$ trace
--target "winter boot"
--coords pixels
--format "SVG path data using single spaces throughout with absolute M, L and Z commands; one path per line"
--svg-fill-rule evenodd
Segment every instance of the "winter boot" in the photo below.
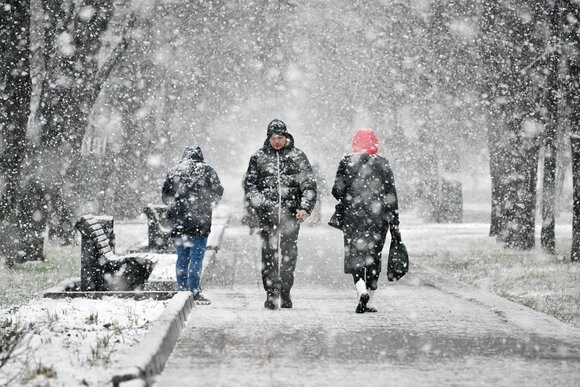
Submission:
M 377 309 L 373 306 L 370 305 L 374 305 L 373 301 L 375 297 L 375 290 L 368 289 L 367 291 L 369 295 L 369 300 L 366 307 L 365 312 L 377 312 Z
M 368 300 L 369 302 L 369 295 L 366 289 L 366 285 L 364 280 L 360 279 L 355 285 L 357 290 L 358 300 L 358 304 L 355 311 L 357 313 L 363 313 L 366 311 Z
M 267 292 L 267 298 L 263 306 L 267 309 L 274 310 L 278 308 L 278 304 L 279 300 L 278 295 L 271 292 Z
M 211 303 L 211 301 L 204 296 L 199 292 L 193 296 L 194 303 L 197 305 L 210 305 Z
M 292 308 L 293 306 L 292 299 L 291 301 L 290 295 L 290 291 L 282 291 L 281 294 L 281 303 L 280 307 L 283 308 Z

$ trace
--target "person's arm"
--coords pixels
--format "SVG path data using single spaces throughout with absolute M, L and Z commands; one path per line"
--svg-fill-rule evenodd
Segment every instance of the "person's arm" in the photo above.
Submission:
M 263 195 L 259 190 L 259 173 L 257 163 L 257 156 L 253 155 L 250 159 L 249 165 L 244 178 L 243 189 L 244 187 L 245 197 L 250 207 L 257 209 L 263 205 L 265 199 Z
M 162 187 L 162 202 L 166 205 L 170 205 L 174 203 L 175 199 L 176 189 L 176 185 L 178 177 L 168 174 L 166 178 Z
M 385 199 L 387 214 L 386 214 L 391 236 L 392 239 L 401 240 L 401 236 L 399 228 L 399 219 L 398 200 L 395 183 L 394 175 L 390 167 L 387 162 L 385 170 L 387 182 L 386 193 Z
M 209 167 L 208 170 L 209 170 L 208 177 L 208 182 L 210 190 L 212 197 L 212 201 L 215 206 L 221 199 L 223 195 L 224 189 L 219 178 L 219 177 L 213 168 Z
M 302 214 L 297 218 L 300 224 L 311 213 L 315 205 L 317 196 L 317 183 L 310 162 L 304 153 L 300 152 L 298 160 L 300 171 L 300 178 L 299 176 L 301 196 L 299 210 L 306 212 L 306 215 Z
M 347 186 L 347 179 L 346 175 L 347 159 L 343 158 L 340 162 L 337 170 L 334 184 L 332 190 L 332 194 L 334 198 L 340 201 L 345 197 Z

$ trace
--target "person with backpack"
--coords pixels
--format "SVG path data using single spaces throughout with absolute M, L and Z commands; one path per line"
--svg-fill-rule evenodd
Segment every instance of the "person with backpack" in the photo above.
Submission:
M 391 238 L 400 242 L 398 202 L 393 173 L 386 158 L 378 155 L 378 141 L 373 129 L 358 129 L 352 141 L 353 153 L 343 157 L 338 167 L 332 193 L 339 202 L 337 206 L 338 212 L 330 222 L 339 221 L 334 225 L 342 229 L 344 236 L 344 273 L 352 275 L 357 293 L 356 313 L 377 312 L 376 308 L 371 305 L 381 271 L 381 256 L 387 233 L 390 229 Z
M 192 292 L 195 304 L 209 305 L 210 301 L 200 293 L 200 280 L 207 240 L 211 230 L 212 216 L 212 209 L 220 200 L 224 191 L 219 178 L 214 169 L 205 162 L 200 146 L 186 146 L 181 162 L 168 172 L 162 188 L 162 202 L 169 206 L 168 217 L 173 224 L 172 233 L 175 242 L 177 255 L 176 268 L 176 278 L 179 290 Z
M 293 308 L 290 294 L 294 281 L 294 273 L 297 261 L 297 243 L 300 227 L 313 210 L 317 195 L 317 187 L 310 162 L 303 151 L 295 147 L 293 136 L 289 133 L 283 121 L 275 119 L 267 126 L 267 137 L 262 147 L 251 156 L 243 184 L 245 195 L 246 214 L 242 222 L 249 226 L 251 230 L 258 229 L 262 240 L 262 281 L 266 294 L 265 309 Z

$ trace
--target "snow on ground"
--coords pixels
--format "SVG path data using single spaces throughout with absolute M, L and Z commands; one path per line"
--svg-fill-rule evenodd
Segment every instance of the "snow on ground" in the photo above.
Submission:
M 416 263 L 431 267 L 457 279 L 557 318 L 580 328 L 580 265 L 570 261 L 571 223 L 568 219 L 558 220 L 556 228 L 558 254 L 554 255 L 545 254 L 540 247 L 540 226 L 536 227 L 536 248 L 528 250 L 507 249 L 493 237 L 489 237 L 489 223 L 470 222 L 454 224 L 444 224 L 426 223 L 409 213 L 404 213 L 401 217 L 402 237 L 409 251 L 411 264 Z
M 28 331 L 21 348 L 0 371 L 0 385 L 21 386 L 101 386 L 110 385 L 111 368 L 124 359 L 132 347 L 138 343 L 156 318 L 162 313 L 167 301 L 122 299 L 108 297 L 101 300 L 81 299 L 35 299 L 21 306 L 8 309 L 0 309 L 0 323 L 4 331 L 10 332 L 18 325 Z
M 77 270 L 80 246 L 73 249 L 49 245 L 47 260 L 40 268 L 26 266 L 0 272 L 2 293 L 20 294 L 24 297 L 5 297 L 4 307 L 0 309 L 0 329 L 9 332 L 15 323 L 24 326 L 32 325 L 24 348 L 13 361 L 0 369 L 0 386 L 16 373 L 25 378 L 22 382 L 8 384 L 16 386 L 54 386 L 109 385 L 110 372 L 143 336 L 150 325 L 161 313 L 166 303 L 162 301 L 107 298 L 103 300 L 74 299 L 56 300 L 38 298 L 38 294 Z M 488 212 L 470 208 L 466 210 L 465 224 L 435 224 L 426 222 L 409 212 L 401 212 L 401 233 L 410 253 L 411 264 L 430 266 L 443 273 L 553 316 L 580 327 L 580 266 L 569 261 L 571 228 L 569 219 L 560 220 L 556 229 L 559 252 L 557 256 L 545 255 L 539 247 L 530 251 L 508 250 L 488 236 Z M 127 249 L 146 243 L 147 227 L 144 218 L 133 221 L 116 222 L 117 252 L 122 255 Z M 152 280 L 174 280 L 175 254 L 160 255 L 159 262 L 151 276 Z M 323 210 L 320 232 L 337 233 L 325 224 L 333 209 L 330 200 Z

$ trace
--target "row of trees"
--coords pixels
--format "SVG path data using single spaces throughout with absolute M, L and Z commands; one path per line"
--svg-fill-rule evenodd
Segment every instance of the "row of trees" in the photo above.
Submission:
M 49 220 L 54 219 L 50 232 L 68 242 L 72 240 L 76 208 L 79 204 L 77 185 L 81 158 L 81 146 L 88 124 L 88 118 L 99 92 L 125 47 L 127 42 L 122 41 L 106 62 L 99 66 L 98 61 L 102 35 L 107 29 L 113 14 L 113 0 L 85 0 L 79 1 L 41 0 L 41 21 L 42 51 L 33 67 L 31 51 L 31 1 L 5 0 L 0 3 L 0 66 L 2 87 L 0 91 L 0 126 L 3 143 L 1 160 L 4 186 L 0 203 L 0 224 L 2 228 L 0 247 L 10 263 L 24 258 L 43 259 L 42 236 Z M 32 100 L 32 77 L 39 86 L 37 100 Z M 37 136 L 30 136 L 32 127 L 38 131 Z
M 426 216 L 438 221 L 460 221 L 462 197 L 459 176 L 484 142 L 488 143 L 492 189 L 492 215 L 490 233 L 511 247 L 532 248 L 534 243 L 538 166 L 543 159 L 542 197 L 542 244 L 549 252 L 555 249 L 556 160 L 563 137 L 570 137 L 574 180 L 574 231 L 572 258 L 577 260 L 580 253 L 579 136 L 578 86 L 580 41 L 578 34 L 579 5 L 574 0 L 508 0 L 364 2 L 337 1 L 329 8 L 324 2 L 252 1 L 153 2 L 129 9 L 110 0 L 14 0 L 0 0 L 0 157 L 3 187 L 0 208 L 0 253 L 13 257 L 18 255 L 15 241 L 19 242 L 21 256 L 30 256 L 49 219 L 53 235 L 70 240 L 76 212 L 97 197 L 96 211 L 126 217 L 135 217 L 158 190 L 158 178 L 176 158 L 183 142 L 196 142 L 221 156 L 217 167 L 235 169 L 249 142 L 240 131 L 276 116 L 292 115 L 292 126 L 300 129 L 301 146 L 317 150 L 321 138 L 329 152 L 316 154 L 324 167 L 337 161 L 354 126 L 369 125 L 379 129 L 395 165 L 405 207 L 421 206 Z M 100 138 L 105 145 L 101 153 L 82 154 L 83 143 Z M 210 148 L 215 144 L 224 144 L 222 149 Z
M 481 89 L 486 99 L 489 126 L 488 137 L 492 183 L 492 213 L 490 234 L 495 235 L 508 246 L 527 249 L 534 246 L 539 160 L 543 149 L 543 173 L 541 198 L 542 210 L 541 245 L 549 252 L 555 252 L 556 162 L 559 150 L 559 140 L 568 132 L 570 136 L 574 188 L 572 260 L 580 260 L 580 172 L 578 168 L 580 123 L 578 119 L 580 112 L 578 88 L 580 48 L 579 24 L 580 6 L 577 2 L 566 0 L 541 1 L 482 1 L 481 32 L 478 47 L 484 68 Z

